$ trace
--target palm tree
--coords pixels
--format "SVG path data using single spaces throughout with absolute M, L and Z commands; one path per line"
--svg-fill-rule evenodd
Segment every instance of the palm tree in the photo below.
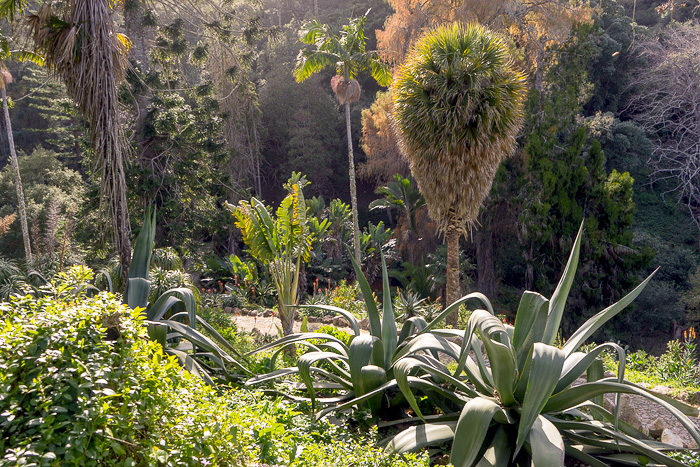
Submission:
M 0 95 L 2 99 L 3 110 L 11 163 L 14 173 L 15 183 L 18 201 L 18 209 L 21 227 L 25 253 L 25 260 L 30 265 L 33 261 L 28 226 L 25 203 L 18 161 L 14 143 L 13 135 L 6 94 L 6 86 L 12 82 L 12 76 L 6 68 L 4 63 L 8 59 L 14 58 L 24 61 L 29 60 L 38 64 L 42 64 L 42 59 L 37 55 L 27 51 L 10 51 L 8 38 L 0 32 Z
M 524 75 L 513 68 L 506 42 L 498 35 L 479 25 L 463 25 L 456 23 L 439 27 L 429 32 L 417 42 L 393 84 L 395 109 L 393 116 L 401 153 L 408 159 L 411 170 L 427 203 L 430 214 L 444 232 L 448 246 L 446 299 L 448 304 L 459 298 L 459 239 L 475 222 L 480 206 L 490 190 L 493 178 L 501 162 L 516 146 L 516 137 L 522 125 L 523 98 L 526 88 Z M 448 318 L 450 324 L 456 324 L 458 316 L 456 312 Z
M 126 281 L 131 260 L 130 225 L 127 207 L 123 141 L 119 119 L 118 84 L 124 78 L 129 42 L 123 35 L 117 33 L 113 20 L 116 3 L 111 0 L 70 0 L 63 11 L 54 11 L 51 3 L 44 3 L 36 14 L 28 15 L 29 35 L 38 51 L 44 55 L 46 64 L 58 78 L 65 83 L 68 94 L 88 120 L 91 134 L 91 146 L 95 156 L 95 168 L 101 179 L 100 205 L 113 223 L 115 244 L 120 259 L 122 275 Z M 0 14 L 8 15 L 8 11 L 0 10 Z
M 369 210 L 381 209 L 385 209 L 389 210 L 396 209 L 404 216 L 406 224 L 404 234 L 402 241 L 408 249 L 410 263 L 415 264 L 415 246 L 413 243 L 417 237 L 417 213 L 426 203 L 424 198 L 418 190 L 413 187 L 413 178 L 410 174 L 406 179 L 399 174 L 395 174 L 394 179 L 385 186 L 378 187 L 375 193 L 384 195 L 384 197 L 373 201 L 369 206 Z
M 306 44 L 314 45 L 316 49 L 302 49 L 299 53 L 293 73 L 298 82 L 302 82 L 314 74 L 328 67 L 335 67 L 337 74 L 331 81 L 331 86 L 339 101 L 345 108 L 348 149 L 350 189 L 353 220 L 353 244 L 356 261 L 361 264 L 360 238 L 353 150 L 351 132 L 350 103 L 359 100 L 361 88 L 355 77 L 362 71 L 369 71 L 372 77 L 382 86 L 387 86 L 392 80 L 387 66 L 379 60 L 378 52 L 365 50 L 364 26 L 369 9 L 364 15 L 350 20 L 349 24 L 343 26 L 339 34 L 335 34 L 329 25 L 314 20 L 303 27 L 300 32 L 300 41 Z

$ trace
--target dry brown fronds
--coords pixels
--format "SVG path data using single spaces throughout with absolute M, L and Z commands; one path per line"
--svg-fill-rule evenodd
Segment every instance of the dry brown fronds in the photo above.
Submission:
M 347 82 L 341 75 L 335 75 L 331 80 L 331 86 L 338 99 L 338 100 L 341 105 L 347 102 L 353 103 L 359 100 L 361 93 L 361 88 L 358 81 L 355 79 L 351 79 Z
M 2 69 L 1 71 L 0 69 L 0 74 L 2 74 L 2 77 L 4 84 L 10 84 L 13 82 L 13 78 L 11 73 L 6 69 Z
M 16 213 L 12 213 L 8 215 L 3 217 L 0 217 L 0 236 L 1 236 L 8 232 L 12 223 L 14 222 L 17 216 Z
M 114 13 L 111 0 L 71 0 L 63 11 L 54 11 L 49 4 L 44 4 L 37 14 L 30 16 L 28 20 L 30 34 L 37 48 L 45 56 L 45 61 L 54 74 L 64 82 L 69 95 L 90 123 L 92 149 L 95 153 L 96 169 L 101 179 L 100 205 L 114 222 L 116 247 L 120 254 L 120 259 L 128 265 L 130 257 L 129 226 L 126 204 L 126 187 L 124 170 L 123 137 L 119 121 L 118 83 L 124 78 L 127 63 L 128 43 L 117 33 L 112 16 Z

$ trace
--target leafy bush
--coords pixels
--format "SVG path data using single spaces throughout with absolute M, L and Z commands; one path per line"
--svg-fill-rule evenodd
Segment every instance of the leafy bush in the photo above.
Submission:
M 164 354 L 161 345 L 147 340 L 142 314 L 123 305 L 112 295 L 105 293 L 90 298 L 73 286 L 54 282 L 51 293 L 39 299 L 27 297 L 0 304 L 0 369 L 0 465 L 75 466 L 197 465 L 228 466 L 268 463 L 303 467 L 342 465 L 377 467 L 428 467 L 427 459 L 423 457 L 404 460 L 387 456 L 360 437 L 327 422 L 313 423 L 288 404 L 263 398 L 258 394 L 241 391 L 218 391 L 182 368 L 174 357 Z M 106 340 L 105 322 L 113 324 L 118 318 L 120 334 L 115 341 Z
M 662 380 L 671 381 L 676 381 L 685 386 L 700 386 L 700 367 L 697 360 L 695 352 L 695 344 L 687 338 L 681 341 L 675 340 L 667 342 L 667 351 L 659 357 L 654 369 L 657 374 Z
M 329 325 L 325 325 L 314 331 L 314 332 L 318 333 L 322 333 L 333 336 L 344 344 L 349 345 L 353 335 L 339 329 L 334 326 Z

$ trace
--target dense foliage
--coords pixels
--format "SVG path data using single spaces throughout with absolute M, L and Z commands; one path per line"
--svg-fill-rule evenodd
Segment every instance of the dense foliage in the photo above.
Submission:
M 401 460 L 388 457 L 359 437 L 328 423 L 312 424 L 292 405 L 243 391 L 218 391 L 181 368 L 175 358 L 165 355 L 159 344 L 146 339 L 142 312 L 127 309 L 112 295 L 103 293 L 89 298 L 79 291 L 81 272 L 71 271 L 52 284 L 40 300 L 26 296 L 1 305 L 0 311 L 3 323 L 0 333 L 0 432 L 0 465 L 243 465 L 253 462 L 301 466 L 338 465 L 378 466 L 427 466 L 425 460 Z M 120 336 L 108 341 L 105 325 L 116 316 L 119 322 Z

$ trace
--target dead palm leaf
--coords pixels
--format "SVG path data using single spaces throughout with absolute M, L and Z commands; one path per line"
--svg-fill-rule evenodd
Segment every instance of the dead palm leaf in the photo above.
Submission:
M 122 263 L 122 273 L 127 277 L 131 251 L 129 236 L 130 227 L 126 199 L 126 187 L 124 169 L 125 161 L 123 139 L 119 119 L 118 84 L 124 77 L 127 64 L 127 53 L 128 41 L 115 31 L 113 4 L 110 0 L 71 0 L 63 11 L 56 13 L 49 4 L 44 4 L 37 14 L 30 16 L 28 20 L 30 34 L 37 49 L 45 55 L 46 63 L 53 73 L 65 83 L 68 93 L 89 122 L 91 133 L 91 146 L 95 156 L 95 170 L 101 180 L 100 206 L 113 222 L 115 243 Z

